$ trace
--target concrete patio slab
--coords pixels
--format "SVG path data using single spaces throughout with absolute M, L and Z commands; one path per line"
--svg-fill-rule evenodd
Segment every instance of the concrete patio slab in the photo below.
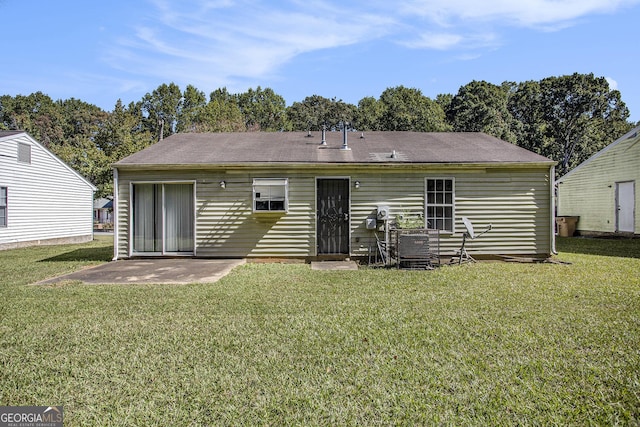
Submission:
M 171 284 L 210 283 L 215 282 L 226 275 L 237 266 L 245 263 L 244 259 L 207 259 L 173 258 L 171 259 L 144 259 L 122 260 L 111 262 L 58 277 L 39 282 L 36 284 L 51 284 L 63 281 L 80 281 L 90 284 Z

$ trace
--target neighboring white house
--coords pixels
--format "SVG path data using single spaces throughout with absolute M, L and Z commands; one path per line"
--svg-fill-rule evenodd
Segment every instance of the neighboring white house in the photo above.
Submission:
M 96 189 L 93 185 L 24 131 L 0 131 L 0 250 L 33 245 L 66 243 L 90 241 L 93 237 L 93 194 Z
M 109 225 L 113 224 L 113 201 L 109 199 L 105 198 L 94 199 L 94 224 L 99 225 L 109 224 Z
M 557 180 L 558 188 L 558 199 L 557 204 L 558 216 L 579 216 L 576 229 L 580 234 L 616 233 L 621 234 L 640 234 L 640 197 L 638 197 L 638 184 L 640 180 L 640 126 L 627 133 Z

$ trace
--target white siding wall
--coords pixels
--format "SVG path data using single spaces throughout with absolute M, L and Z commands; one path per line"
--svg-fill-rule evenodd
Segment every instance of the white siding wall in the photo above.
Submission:
M 8 187 L 8 216 L 7 227 L 0 227 L 0 249 L 21 245 L 26 242 L 43 243 L 48 240 L 67 239 L 78 241 L 91 239 L 93 230 L 93 190 L 91 186 L 45 149 L 25 135 L 16 135 L 16 137 L 0 142 L 0 186 Z M 31 145 L 31 164 L 19 163 L 16 158 L 18 141 Z
M 560 182 L 558 186 L 558 216 L 580 216 L 576 229 L 585 232 L 600 232 L 611 233 L 616 231 L 616 182 L 635 181 L 635 234 L 640 234 L 640 139 L 636 137 L 619 143 L 604 152 L 598 157 L 576 170 Z
M 454 234 L 442 234 L 442 252 L 450 255 L 459 248 L 464 230 L 460 217 L 468 216 L 478 231 L 493 223 L 493 231 L 468 244 L 469 252 L 477 254 L 549 254 L 551 250 L 551 221 L 549 168 L 537 169 L 450 170 L 428 168 L 399 170 L 362 168 L 357 170 L 307 168 L 304 173 L 300 169 L 263 172 L 229 171 L 136 172 L 119 170 L 119 257 L 126 257 L 129 253 L 129 185 L 131 181 L 196 180 L 196 251 L 198 256 L 221 257 L 307 257 L 316 255 L 315 218 L 316 178 L 329 177 L 351 177 L 351 253 L 355 256 L 366 256 L 375 237 L 372 231 L 366 229 L 366 218 L 374 214 L 377 205 L 389 205 L 393 215 L 410 213 L 425 214 L 425 177 L 453 177 L 456 184 L 456 229 Z M 253 214 L 252 209 L 252 178 L 278 177 L 289 178 L 289 212 L 285 214 Z M 360 180 L 360 188 L 355 190 L 353 183 Z M 222 189 L 219 184 L 224 179 L 227 189 Z

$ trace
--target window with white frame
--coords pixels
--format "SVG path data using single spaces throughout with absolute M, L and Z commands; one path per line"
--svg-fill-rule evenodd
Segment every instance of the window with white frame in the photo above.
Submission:
M 454 232 L 454 221 L 455 207 L 454 203 L 455 193 L 455 183 L 453 178 L 426 178 L 426 212 L 427 228 L 436 229 L 443 231 Z
M 30 164 L 31 162 L 31 145 L 23 143 L 18 143 L 18 150 L 17 154 L 18 162 Z
M 253 208 L 254 212 L 286 212 L 288 209 L 288 178 L 255 178 L 253 182 Z
M 8 209 L 7 187 L 0 187 L 0 227 L 7 227 L 7 207 Z

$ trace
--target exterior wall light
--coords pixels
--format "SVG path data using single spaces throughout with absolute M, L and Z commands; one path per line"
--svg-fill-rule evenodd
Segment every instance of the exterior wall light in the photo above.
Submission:
M 354 183 L 356 189 L 359 189 L 360 187 L 360 181 L 355 181 L 355 185 Z
M 226 187 L 226 183 L 223 179 L 223 181 L 220 181 L 220 187 L 223 189 L 227 188 Z

